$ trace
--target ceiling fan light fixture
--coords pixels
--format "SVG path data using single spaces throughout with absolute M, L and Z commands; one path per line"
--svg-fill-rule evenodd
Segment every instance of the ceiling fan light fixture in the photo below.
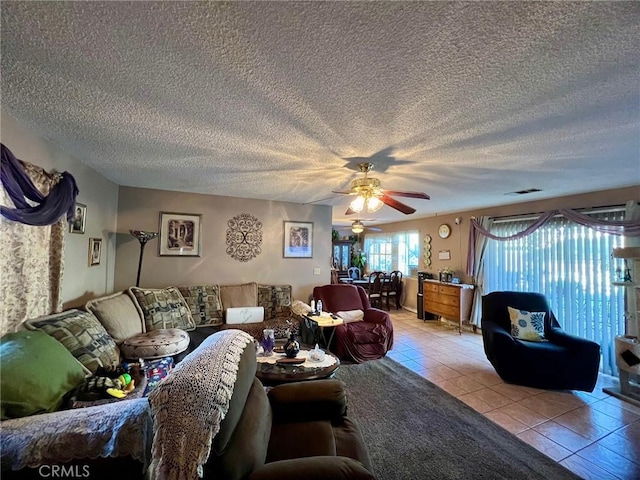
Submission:
M 370 162 L 366 162 L 358 164 L 360 171 L 364 174 L 362 178 L 358 178 L 351 181 L 349 191 L 333 191 L 333 193 L 351 195 L 355 196 L 348 209 L 346 210 L 345 215 L 351 215 L 355 213 L 361 213 L 366 209 L 366 213 L 375 213 L 386 205 L 402 213 L 407 215 L 415 213 L 416 209 L 395 199 L 394 196 L 397 196 L 428 200 L 431 198 L 426 194 L 421 192 L 392 190 L 383 190 L 379 179 L 367 176 L 373 166 Z
M 353 222 L 352 227 L 351 229 L 353 233 L 357 233 L 355 234 L 361 233 L 364 231 L 364 227 L 362 223 L 359 221 L 355 221 L 357 222 Z
M 359 195 L 351 202 L 350 207 L 354 212 L 359 213 L 362 211 L 365 205 L 365 197 Z
M 376 212 L 381 209 L 384 204 L 377 196 L 372 196 L 367 199 L 366 203 L 367 211 L 368 213 L 372 213 Z

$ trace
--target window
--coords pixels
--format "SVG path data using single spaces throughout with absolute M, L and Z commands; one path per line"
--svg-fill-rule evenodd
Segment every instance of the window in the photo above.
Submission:
M 367 269 L 369 272 L 376 271 L 382 271 L 389 272 L 394 270 L 398 270 L 402 272 L 404 276 L 414 275 L 418 268 L 420 252 L 419 239 L 419 232 L 415 231 L 409 231 L 384 234 L 367 234 L 364 243 L 364 250 L 367 260 Z
M 485 292 L 508 290 L 536 292 L 542 293 L 547 297 L 554 312 L 564 330 L 568 333 L 600 343 L 602 355 L 601 370 L 609 374 L 616 375 L 614 337 L 625 332 L 624 289 L 611 285 L 613 268 L 611 254 L 613 248 L 622 246 L 623 237 L 599 233 L 592 229 L 573 223 L 562 217 L 557 217 L 530 235 L 520 239 L 508 241 L 487 240 L 484 275 Z M 531 223 L 523 220 L 497 220 L 491 228 L 491 232 L 500 236 L 509 236 L 521 231 Z M 596 218 L 607 220 L 624 220 L 624 210 L 619 210 L 591 214 Z

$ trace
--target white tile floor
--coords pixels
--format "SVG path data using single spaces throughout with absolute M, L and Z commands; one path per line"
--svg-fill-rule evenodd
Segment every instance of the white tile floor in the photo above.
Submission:
M 416 318 L 416 314 L 405 310 L 391 310 L 395 339 L 394 347 L 388 356 L 431 381 L 543 453 L 586 479 L 640 479 L 640 408 L 604 393 L 602 388 L 617 385 L 617 379 L 604 375 L 600 376 L 595 390 L 589 393 L 573 391 L 549 391 L 507 384 L 500 379 L 484 354 L 481 335 L 468 332 L 459 335 L 457 330 L 437 322 L 424 322 Z

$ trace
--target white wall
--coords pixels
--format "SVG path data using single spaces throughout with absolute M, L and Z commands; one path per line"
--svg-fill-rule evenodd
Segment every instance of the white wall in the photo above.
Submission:
M 65 266 L 62 289 L 62 298 L 65 308 L 82 305 L 88 299 L 113 291 L 115 268 L 115 240 L 112 234 L 115 230 L 117 222 L 118 186 L 61 149 L 53 143 L 39 136 L 28 126 L 22 123 L 2 109 L 0 128 L 1 141 L 17 158 L 41 167 L 48 171 L 69 171 L 74 177 L 79 189 L 78 202 L 87 205 L 87 214 L 85 234 L 67 234 L 65 240 Z M 89 241 L 91 237 L 103 239 L 102 259 L 100 265 L 89 267 L 88 256 Z

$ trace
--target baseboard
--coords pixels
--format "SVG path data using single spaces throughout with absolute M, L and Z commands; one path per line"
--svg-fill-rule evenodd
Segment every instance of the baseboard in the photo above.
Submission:
M 601 389 L 606 393 L 631 404 L 635 406 L 640 407 L 640 396 L 633 396 L 626 395 L 622 393 L 619 387 L 609 387 Z

